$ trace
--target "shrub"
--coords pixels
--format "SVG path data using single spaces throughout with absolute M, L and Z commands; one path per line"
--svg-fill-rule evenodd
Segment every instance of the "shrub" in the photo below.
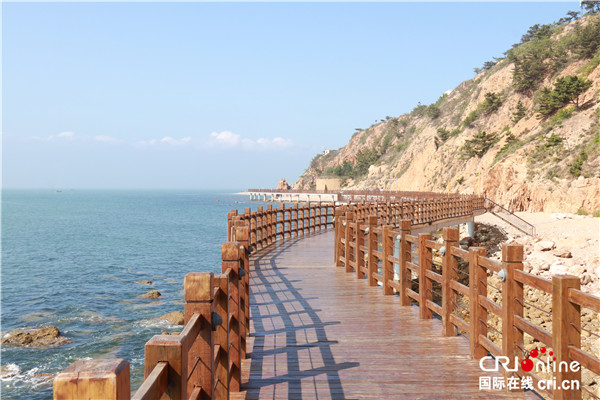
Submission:
M 579 208 L 577 212 L 577 215 L 588 215 L 588 212 L 583 208 Z
M 526 108 L 523 104 L 521 100 L 519 100 L 516 106 L 516 108 L 512 115 L 513 115 L 512 121 L 516 124 L 518 122 L 523 118 L 526 116 Z
M 428 106 L 425 112 L 426 115 L 432 119 L 436 119 L 441 115 L 441 111 L 439 107 L 434 104 Z
M 587 154 L 585 151 L 581 151 L 579 155 L 577 157 L 572 164 L 570 164 L 569 172 L 575 177 L 579 177 L 581 175 L 583 164 L 587 159 Z
M 479 110 L 477 109 L 475 110 L 474 110 L 464 119 L 462 123 L 464 127 L 470 127 L 477 118 L 479 114 Z
M 512 153 L 522 146 L 522 142 L 509 132 L 508 132 L 505 143 L 495 156 L 495 161 L 501 160 L 504 156 Z
M 487 115 L 491 114 L 497 111 L 500 107 L 502 103 L 502 100 L 499 94 L 493 92 L 485 93 L 485 99 L 483 103 L 479 107 L 482 112 Z
M 563 140 L 564 139 L 560 136 L 554 133 L 552 133 L 546 140 L 545 147 L 555 147 L 562 144 Z
M 461 186 L 464 181 L 465 180 L 463 176 L 461 176 L 461 177 L 457 179 L 457 183 Z

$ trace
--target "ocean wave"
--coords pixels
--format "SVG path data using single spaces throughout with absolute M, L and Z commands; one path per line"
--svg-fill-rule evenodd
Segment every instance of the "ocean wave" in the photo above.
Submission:
M 150 328 L 160 328 L 175 329 L 179 328 L 181 331 L 182 327 L 179 325 L 174 325 L 169 323 L 168 321 L 157 318 L 153 318 L 149 319 L 144 319 L 133 323 L 133 327 Z
M 18 387 L 25 386 L 34 389 L 44 386 L 51 385 L 53 380 L 58 373 L 40 373 L 40 368 L 37 367 L 24 371 L 16 364 L 10 363 L 0 366 L 0 380 L 3 384 L 3 386 L 10 387 Z

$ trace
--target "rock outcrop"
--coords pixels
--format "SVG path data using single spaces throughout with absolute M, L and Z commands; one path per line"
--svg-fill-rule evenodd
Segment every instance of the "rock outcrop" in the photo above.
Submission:
M 276 189 L 279 190 L 290 190 L 291 188 L 291 187 L 288 183 L 285 178 L 282 178 L 277 185 Z
M 42 347 L 63 345 L 73 342 L 69 338 L 62 336 L 58 328 L 53 326 L 32 330 L 17 330 L 9 333 L 4 336 L 1 343 L 4 345 L 30 346 L 37 347 Z
M 157 290 L 153 290 L 146 293 L 139 296 L 139 297 L 144 298 L 154 299 L 159 298 L 161 297 L 161 293 Z
M 182 312 L 178 311 L 174 312 L 172 312 L 159 317 L 160 320 L 164 320 L 168 322 L 173 325 L 184 325 L 184 316 Z

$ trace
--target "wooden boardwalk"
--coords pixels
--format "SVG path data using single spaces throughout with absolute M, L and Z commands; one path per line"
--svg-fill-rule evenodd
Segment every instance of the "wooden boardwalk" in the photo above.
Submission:
M 534 392 L 479 391 L 479 376 L 491 376 L 495 373 L 481 371 L 477 361 L 469 357 L 469 341 L 463 337 L 442 337 L 441 321 L 419 319 L 417 307 L 401 307 L 397 296 L 384 296 L 380 287 L 368 287 L 367 282 L 333 265 L 333 231 L 278 243 L 252 257 L 250 277 L 250 336 L 248 340 L 248 358 L 242 362 L 242 393 L 231 393 L 231 399 L 509 399 L 540 399 Z

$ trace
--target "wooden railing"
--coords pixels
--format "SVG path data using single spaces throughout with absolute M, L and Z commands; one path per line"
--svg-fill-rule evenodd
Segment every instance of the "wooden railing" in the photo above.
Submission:
M 523 245 L 503 245 L 501 261 L 487 258 L 485 248 L 471 247 L 467 251 L 458 246 L 458 230 L 454 228 L 443 228 L 443 244 L 433 240 L 431 234 L 411 235 L 412 224 L 430 219 L 427 202 L 424 209 L 400 213 L 393 208 L 344 206 L 336 208 L 334 252 L 335 264 L 361 279 L 365 278 L 370 286 L 381 285 L 384 296 L 398 293 L 401 306 L 418 305 L 420 317 L 426 319 L 437 315 L 441 319 L 443 336 L 454 336 L 459 332 L 469 337 L 471 357 L 480 359 L 489 353 L 495 357 L 508 356 L 512 364 L 516 356 L 520 361 L 529 356 L 529 349 L 524 348 L 524 334 L 530 335 L 534 340 L 552 348 L 559 368 L 554 374 L 556 381 L 573 380 L 581 382 L 581 372 L 559 367 L 575 361 L 595 374 L 600 375 L 600 356 L 581 349 L 581 334 L 586 331 L 581 322 L 581 307 L 600 313 L 600 297 L 580 291 L 580 278 L 572 276 L 555 276 L 548 280 L 523 271 Z M 523 291 L 526 286 L 552 295 L 552 333 L 545 330 L 524 315 L 524 309 L 538 308 L 527 301 Z M 564 390 L 560 386 L 545 393 L 555 399 L 582 399 L 581 389 Z M 505 373 L 506 376 L 531 377 L 535 386 L 541 377 L 533 372 L 527 372 L 519 368 L 516 372 Z M 488 291 L 498 291 L 501 303 L 496 302 L 488 296 Z M 501 321 L 501 330 L 495 329 L 489 322 L 495 318 Z M 502 337 L 494 342 L 487 333 L 495 332 Z M 590 398 L 598 398 L 592 392 L 582 387 Z M 466 310 L 459 310 L 461 302 Z
M 222 257 L 221 274 L 206 272 L 186 274 L 184 282 L 184 330 L 176 335 L 156 335 L 145 344 L 144 371 L 145 380 L 132 397 L 130 391 L 130 365 L 125 359 L 98 360 L 84 360 L 73 363 L 55 378 L 53 394 L 55 400 L 94 399 L 110 400 L 123 399 L 147 400 L 154 399 L 189 400 L 196 399 L 228 399 L 231 392 L 239 392 L 241 384 L 241 361 L 246 358 L 246 340 L 249 324 L 249 256 L 278 240 L 299 237 L 323 230 L 333 225 L 333 205 L 312 204 L 291 209 L 267 207 L 253 212 L 248 208 L 240 215 L 235 209 L 228 214 L 227 227 L 227 242 L 223 243 L 221 249 Z
M 145 344 L 144 381 L 132 398 L 137 400 L 148 399 L 228 399 L 230 393 L 239 391 L 241 384 L 241 361 L 246 358 L 246 340 L 249 324 L 249 256 L 276 242 L 305 236 L 335 226 L 335 245 L 336 263 L 345 265 L 347 271 L 355 271 L 358 277 L 367 277 L 371 285 L 383 284 L 385 294 L 401 293 L 402 305 L 409 305 L 414 301 L 427 306 L 422 308 L 422 317 L 431 317 L 432 312 L 443 316 L 445 334 L 455 334 L 456 327 L 474 329 L 453 314 L 454 295 L 482 288 L 475 284 L 466 286 L 457 281 L 452 268 L 435 269 L 431 263 L 432 251 L 439 251 L 441 246 L 426 236 L 412 236 L 409 231 L 416 226 L 425 226 L 434 222 L 472 216 L 483 209 L 483 199 L 470 196 L 446 196 L 430 199 L 403 200 L 390 202 L 363 202 L 340 206 L 329 204 L 287 205 L 260 207 L 255 211 L 246 208 L 242 214 L 232 209 L 227 218 L 227 242 L 222 244 L 221 275 L 208 272 L 187 274 L 184 281 L 185 327 L 179 335 L 156 335 Z M 122 359 L 110 360 L 90 360 L 74 362 L 54 380 L 54 399 L 130 399 L 129 363 Z M 456 233 L 449 234 L 446 245 L 449 250 L 444 257 L 444 265 L 453 265 L 456 256 L 475 257 L 453 246 L 457 241 Z M 497 355 L 499 350 L 485 336 L 485 327 L 474 324 L 479 330 L 474 336 L 479 340 L 474 348 L 481 353 L 485 348 Z M 567 350 L 567 357 L 596 362 L 576 346 Z M 408 281 L 412 274 L 420 274 L 420 286 L 429 290 L 418 290 Z M 586 295 L 573 291 L 571 302 L 593 301 Z M 486 306 L 501 313 L 503 308 L 482 300 L 474 313 Z M 394 256 L 394 242 L 399 234 L 402 239 L 400 256 Z M 394 279 L 393 263 L 404 265 L 399 271 L 401 279 Z M 411 256 L 411 248 L 424 252 L 417 263 Z M 440 287 L 443 293 L 438 299 L 431 292 Z M 489 266 L 491 262 L 478 261 L 481 266 Z M 486 274 L 479 276 L 485 282 Z

